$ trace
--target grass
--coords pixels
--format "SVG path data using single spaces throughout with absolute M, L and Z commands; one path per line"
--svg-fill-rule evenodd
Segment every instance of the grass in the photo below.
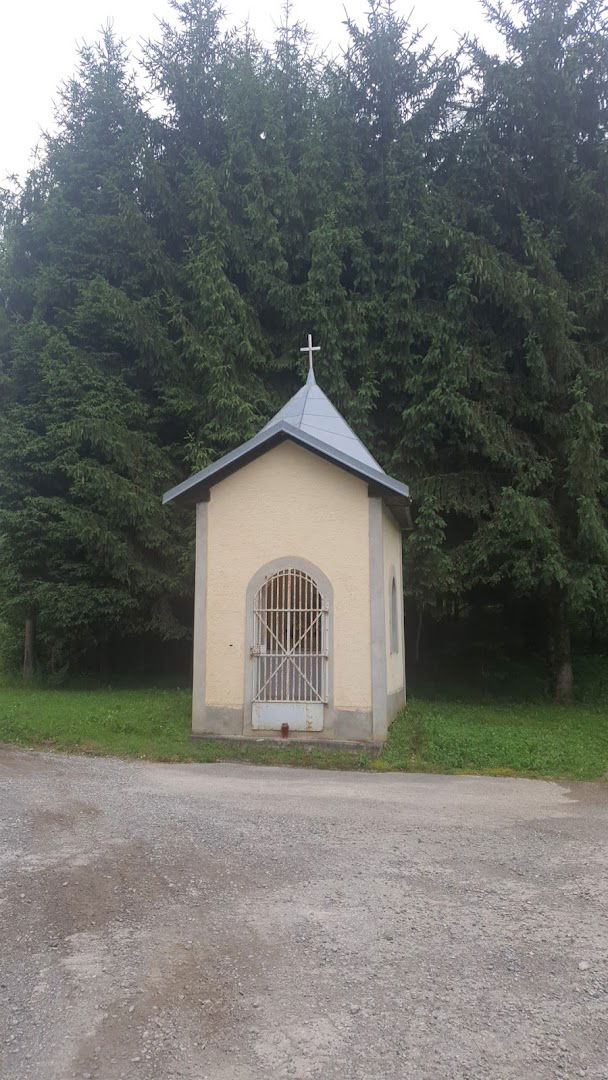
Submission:
M 146 689 L 94 690 L 30 689 L 0 686 L 0 741 L 26 746 L 98 755 L 106 754 L 173 762 L 185 761 L 210 762 L 225 760 L 269 764 L 306 765 L 322 768 L 353 768 L 356 762 L 351 751 L 318 749 L 292 743 L 285 747 L 262 743 L 228 743 L 217 740 L 190 740 L 190 690 Z
M 569 707 L 557 707 L 542 701 L 533 704 L 496 702 L 478 703 L 412 700 L 393 724 L 386 745 L 379 754 L 329 748 L 315 748 L 293 742 L 285 745 L 258 743 L 228 744 L 214 739 L 190 741 L 190 691 L 180 689 L 112 690 L 29 689 L 0 685 L 0 741 L 26 746 L 91 754 L 108 754 L 165 761 L 232 761 L 326 768 L 423 771 L 448 773 L 467 772 L 592 780 L 608 775 L 608 708 L 582 702 Z
M 382 758 L 391 768 L 448 773 L 465 772 L 586 780 L 604 778 L 608 773 L 608 711 L 605 707 L 581 705 L 562 707 L 546 703 L 529 704 L 432 702 L 413 701 L 393 725 Z

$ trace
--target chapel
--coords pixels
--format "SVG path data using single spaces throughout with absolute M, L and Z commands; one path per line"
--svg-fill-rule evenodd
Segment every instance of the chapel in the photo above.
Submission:
M 166 493 L 162 500 L 196 507 L 196 559 L 194 610 L 192 735 L 382 743 L 392 719 L 405 703 L 405 659 L 402 568 L 402 533 L 409 523 L 409 491 L 407 485 L 387 475 L 316 383 L 312 357 L 317 348 L 308 337 L 309 372 L 305 384 L 258 434 Z

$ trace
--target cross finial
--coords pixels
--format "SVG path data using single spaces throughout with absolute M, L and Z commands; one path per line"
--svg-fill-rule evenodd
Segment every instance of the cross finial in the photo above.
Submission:
M 312 335 L 308 333 L 308 344 L 300 349 L 301 352 L 307 352 L 309 357 L 309 372 L 307 381 L 314 382 L 313 353 L 320 350 L 320 346 L 313 346 L 312 341 Z

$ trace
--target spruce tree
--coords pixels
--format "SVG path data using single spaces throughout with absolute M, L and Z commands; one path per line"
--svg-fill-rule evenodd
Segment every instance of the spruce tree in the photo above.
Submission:
M 175 192 L 174 234 L 180 236 L 174 259 L 178 278 L 173 319 L 183 373 L 181 398 L 174 394 L 175 422 L 187 432 L 191 464 L 201 465 L 254 433 L 302 380 L 298 347 L 310 317 L 304 287 L 310 264 L 311 235 L 318 220 L 318 180 L 323 170 L 322 148 L 314 143 L 320 69 L 310 51 L 306 31 L 292 20 L 287 4 L 273 50 L 262 47 L 251 30 L 224 33 L 221 22 L 222 10 L 214 0 L 174 0 L 175 24 L 164 24 L 161 41 L 147 43 L 146 66 L 154 86 L 165 98 L 163 167 Z
M 372 0 L 364 25 L 349 24 L 348 49 L 337 61 L 316 54 L 307 33 L 286 6 L 273 48 L 263 48 L 249 28 L 225 33 L 217 0 L 172 0 L 173 19 L 146 48 L 145 68 L 166 109 L 157 120 L 146 115 L 120 43 L 108 32 L 99 47 L 83 51 L 81 69 L 61 97 L 58 132 L 16 199 L 6 198 L 0 272 L 0 354 L 3 400 L 0 458 L 3 611 L 26 645 L 26 671 L 31 674 L 35 631 L 41 667 L 81 666 L 117 640 L 165 639 L 187 633 L 190 547 L 186 519 L 159 506 L 163 488 L 250 436 L 302 381 L 299 345 L 309 329 L 323 347 L 317 363 L 319 381 L 387 468 L 412 484 L 417 527 L 408 545 L 409 581 L 419 620 L 460 606 L 529 610 L 549 628 L 556 694 L 564 700 L 571 690 L 569 633 L 605 618 L 607 612 L 605 431 L 607 404 L 603 358 L 606 347 L 606 30 L 598 3 L 527 0 L 512 12 L 489 6 L 487 16 L 503 35 L 505 53 L 495 57 L 474 42 L 463 43 L 457 55 L 438 57 L 386 0 Z
M 78 74 L 64 89 L 59 106 L 58 133 L 47 141 L 46 154 L 7 214 L 1 289 L 7 327 L 1 344 L 4 397 L 0 451 L 2 604 L 4 616 L 14 628 L 25 626 L 25 675 L 32 675 L 34 632 L 40 670 L 100 665 L 106 648 L 147 633 L 162 638 L 185 635 L 185 627 L 172 608 L 184 591 L 179 520 L 163 514 L 158 495 L 173 476 L 171 455 L 160 446 L 156 384 L 174 355 L 164 308 L 166 258 L 153 230 L 154 196 L 146 119 L 120 42 L 107 30 L 98 46 L 83 49 Z
M 175 21 L 162 23 L 160 40 L 146 43 L 145 65 L 154 90 L 162 95 L 167 107 L 160 125 L 162 171 L 173 194 L 168 224 L 176 282 L 171 298 L 171 318 L 178 361 L 163 404 L 172 426 L 187 447 L 187 465 L 199 467 L 254 433 L 264 411 L 265 391 L 254 370 L 264 356 L 263 340 L 256 325 L 256 313 L 244 297 L 234 266 L 234 245 L 240 246 L 239 232 L 242 228 L 225 197 L 225 189 L 235 190 L 240 179 L 235 168 L 225 177 L 231 162 L 235 124 L 242 128 L 247 122 L 236 113 L 235 86 L 240 76 L 234 72 L 234 58 L 240 46 L 222 31 L 223 10 L 215 0 L 170 0 Z M 258 96 L 254 69 L 248 85 L 253 110 Z M 246 64 L 241 64 L 240 73 L 246 77 Z
M 606 294 L 606 123 L 608 38 L 600 5 L 562 0 L 525 0 L 513 12 L 487 5 L 488 17 L 503 35 L 506 56 L 493 56 L 475 43 L 469 45 L 471 92 L 469 107 L 435 180 L 445 199 L 447 224 L 443 271 L 452 280 L 438 309 L 436 327 L 420 360 L 407 374 L 408 387 L 401 442 L 405 469 L 410 468 L 420 504 L 430 497 L 440 514 L 435 535 L 440 546 L 443 530 L 461 596 L 482 588 L 505 589 L 533 600 L 545 614 L 556 700 L 568 700 L 572 694 L 571 629 L 605 613 L 608 599 L 605 441 L 607 400 L 603 358 L 607 347 Z

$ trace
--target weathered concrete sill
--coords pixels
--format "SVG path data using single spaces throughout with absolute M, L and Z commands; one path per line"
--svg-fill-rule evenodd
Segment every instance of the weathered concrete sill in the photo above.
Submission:
M 365 751 L 373 756 L 378 755 L 381 751 L 384 744 L 367 741 L 339 741 L 331 739 L 312 739 L 292 734 L 287 738 L 268 736 L 223 736 L 212 733 L 191 733 L 189 737 L 191 741 L 210 741 L 236 745 L 269 745 L 287 748 L 291 746 L 307 747 L 326 750 L 331 749 L 349 751 Z

